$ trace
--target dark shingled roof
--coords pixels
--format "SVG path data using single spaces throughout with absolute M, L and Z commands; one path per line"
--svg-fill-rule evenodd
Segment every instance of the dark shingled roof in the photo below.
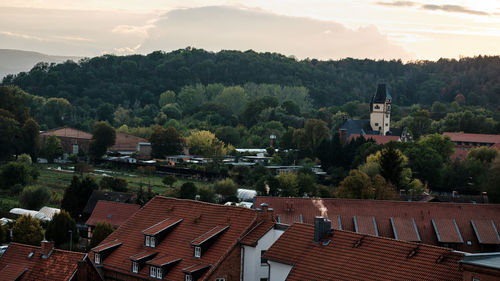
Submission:
M 366 134 L 372 131 L 370 124 L 370 120 L 369 119 L 365 119 L 357 120 L 347 119 L 344 123 L 341 128 L 341 130 L 346 130 L 347 132 L 347 136 L 346 136 L 349 140 L 350 135 L 353 134 L 358 134 L 363 135 L 361 134 Z
M 372 103 L 385 103 L 387 97 L 391 102 L 392 99 L 387 88 L 387 86 L 385 83 L 381 83 L 379 84 L 378 84 L 376 93 L 375 94 L 372 99 Z

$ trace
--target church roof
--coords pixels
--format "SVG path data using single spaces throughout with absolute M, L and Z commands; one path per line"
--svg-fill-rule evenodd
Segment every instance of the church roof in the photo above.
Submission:
M 385 83 L 381 83 L 377 85 L 377 90 L 373 98 L 372 99 L 372 103 L 385 103 L 387 97 L 391 102 L 392 100 L 392 98 L 388 91 L 387 86 Z

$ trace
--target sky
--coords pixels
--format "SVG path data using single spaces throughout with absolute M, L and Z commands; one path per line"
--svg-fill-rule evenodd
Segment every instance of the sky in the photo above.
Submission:
M 500 55 L 500 0 L 432 0 L 401 1 L 385 0 L 254 0 L 243 1 L 235 0 L 104 0 L 0 0 L 0 49 L 16 49 L 41 52 L 45 54 L 89 57 L 105 54 L 127 55 L 136 53 L 146 54 L 156 50 L 169 51 L 189 46 L 214 51 L 225 49 L 246 50 L 251 49 L 261 52 L 277 52 L 300 59 L 313 58 L 325 60 L 351 57 L 355 58 L 417 60 L 436 60 L 440 58 L 459 58 L 465 56 L 490 55 Z

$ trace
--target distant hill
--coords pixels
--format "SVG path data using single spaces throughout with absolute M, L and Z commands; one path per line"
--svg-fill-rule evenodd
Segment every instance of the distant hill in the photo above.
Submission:
M 7 49 L 0 49 L 0 80 L 4 77 L 9 74 L 16 74 L 23 71 L 28 71 L 36 64 L 40 62 L 56 63 L 60 63 L 69 60 L 78 61 L 82 57 L 56 56 L 48 55 L 36 52 L 19 50 Z
M 467 58 L 409 62 L 346 58 L 341 60 L 320 61 L 315 59 L 300 60 L 275 53 L 260 53 L 250 50 L 245 52 L 226 50 L 218 52 L 211 52 L 201 49 L 187 48 L 168 52 L 156 51 L 146 55 L 133 55 L 125 56 L 105 55 L 83 60 L 79 63 L 67 62 L 51 66 L 41 65 L 33 68 L 30 72 L 3 79 L 2 85 L 17 85 L 30 94 L 48 97 L 64 97 L 73 104 L 89 106 L 95 108 L 105 102 L 115 105 L 156 104 L 161 93 L 167 90 L 173 90 L 178 93 L 183 86 L 199 83 L 204 85 L 216 83 L 227 85 L 243 85 L 247 83 L 272 84 L 291 86 L 303 86 L 308 89 L 313 105 L 318 108 L 334 105 L 342 105 L 350 101 L 369 102 L 377 83 L 383 81 L 388 83 L 394 104 L 406 106 L 417 104 L 431 105 L 436 101 L 450 103 L 458 96 L 465 98 L 466 105 L 478 105 L 491 108 L 500 107 L 500 56 L 482 56 Z

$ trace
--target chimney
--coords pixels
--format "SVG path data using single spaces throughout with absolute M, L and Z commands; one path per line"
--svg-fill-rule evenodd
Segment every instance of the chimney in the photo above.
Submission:
M 273 147 L 274 148 L 276 141 L 276 135 L 270 135 L 270 147 Z
M 321 239 L 322 239 L 330 232 L 331 228 L 331 222 L 327 219 L 320 216 L 316 216 L 315 218 L 314 229 L 314 242 L 319 243 Z
M 41 241 L 41 250 L 42 258 L 48 258 L 51 254 L 53 250 L 54 246 L 54 242 L 50 242 L 44 239 L 45 240 Z
M 273 218 L 273 209 L 268 207 L 268 204 L 266 203 L 262 203 L 260 206 L 262 207 L 257 209 L 259 211 L 260 209 L 260 217 L 265 220 L 272 220 Z

